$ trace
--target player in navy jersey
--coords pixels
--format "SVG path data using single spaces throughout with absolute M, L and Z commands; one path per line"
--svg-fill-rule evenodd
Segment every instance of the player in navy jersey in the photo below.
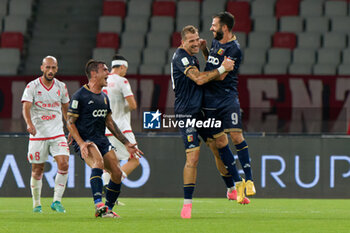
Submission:
M 72 96 L 72 100 L 68 112 L 68 122 L 67 126 L 71 135 L 74 138 L 73 145 L 76 152 L 80 153 L 81 158 L 92 168 L 90 180 L 91 187 L 95 205 L 95 216 L 99 217 L 114 218 L 119 217 L 112 209 L 120 193 L 121 181 L 122 173 L 114 150 L 112 146 L 105 135 L 105 128 L 107 127 L 115 137 L 125 145 L 129 153 L 138 156 L 142 152 L 136 148 L 136 144 L 131 144 L 121 132 L 112 118 L 109 100 L 106 94 L 102 92 L 102 88 L 107 85 L 108 69 L 104 62 L 90 60 L 87 64 L 85 70 L 89 82 L 81 88 Z M 102 188 L 103 186 L 101 177 L 104 169 L 111 174 L 111 179 L 108 185 L 106 193 L 106 203 L 102 203 Z
M 228 59 L 222 62 L 221 66 L 213 70 L 205 72 L 199 72 L 199 66 L 197 58 L 193 56 L 199 52 L 200 40 L 197 29 L 193 26 L 189 25 L 189 26 L 184 27 L 181 33 L 182 43 L 180 47 L 176 51 L 172 59 L 171 68 L 171 75 L 173 88 L 175 92 L 175 113 L 177 120 L 197 119 L 201 119 L 201 110 L 203 91 L 201 85 L 212 80 L 220 78 L 220 74 L 233 69 L 234 62 Z M 181 213 L 181 218 L 191 218 L 192 202 L 192 197 L 196 181 L 197 167 L 199 156 L 199 145 L 198 130 L 194 127 L 185 127 L 180 129 L 185 146 L 186 152 L 186 161 L 183 173 L 184 187 L 184 204 Z
M 235 61 L 235 66 L 233 70 L 222 75 L 223 82 L 211 82 L 203 86 L 204 90 L 203 107 L 206 117 L 215 117 L 221 120 L 223 124 L 222 129 L 211 129 L 212 136 L 215 140 L 215 144 L 219 151 L 220 157 L 226 166 L 234 161 L 231 157 L 223 156 L 223 150 L 230 150 L 228 146 L 228 141 L 226 133 L 229 133 L 232 140 L 236 148 L 239 160 L 245 174 L 246 181 L 242 180 L 243 188 L 243 192 L 237 190 L 237 202 L 242 203 L 244 200 L 244 189 L 248 196 L 256 194 L 254 183 L 253 183 L 248 146 L 243 136 L 242 129 L 242 124 L 240 110 L 240 106 L 237 87 L 238 83 L 237 73 L 242 59 L 242 53 L 236 38 L 232 33 L 232 29 L 234 25 L 234 16 L 227 12 L 222 12 L 213 16 L 212 24 L 210 29 L 213 33 L 214 37 L 210 51 L 207 49 L 205 41 L 201 41 L 201 49 L 207 60 L 205 70 L 208 71 L 215 69 L 221 65 L 225 57 L 227 57 Z

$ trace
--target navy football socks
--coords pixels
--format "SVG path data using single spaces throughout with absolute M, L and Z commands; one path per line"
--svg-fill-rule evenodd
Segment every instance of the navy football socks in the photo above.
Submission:
M 235 145 L 237 152 L 238 157 L 244 172 L 246 180 L 252 180 L 252 174 L 250 162 L 250 158 L 248 148 L 246 141 L 244 141 L 239 144 Z
M 218 149 L 219 153 L 220 156 L 226 168 L 232 177 L 235 182 L 243 181 L 241 180 L 243 179 L 239 176 L 238 171 L 236 167 L 234 157 L 228 145 L 225 146 L 225 147 Z
M 116 184 L 111 179 L 107 187 L 106 196 L 106 203 L 105 203 L 109 210 L 112 210 L 115 204 L 115 203 L 119 196 L 121 187 L 121 184 Z
M 102 202 L 102 191 L 103 183 L 101 177 L 103 173 L 103 170 L 98 168 L 92 168 L 91 172 L 90 181 L 91 188 L 94 201 L 95 204 Z
M 184 199 L 192 199 L 193 194 L 195 186 L 195 184 L 194 183 L 190 183 L 188 184 L 184 184 Z

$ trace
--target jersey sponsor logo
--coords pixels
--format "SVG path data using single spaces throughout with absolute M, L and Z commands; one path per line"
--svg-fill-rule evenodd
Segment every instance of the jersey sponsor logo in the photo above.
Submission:
M 35 105 L 39 107 L 46 108 L 52 108 L 59 107 L 60 105 L 60 103 L 59 102 L 49 103 L 43 103 L 42 101 L 38 101 L 34 103 L 36 104 Z
M 38 96 L 41 96 L 42 94 L 41 90 L 40 92 L 39 90 L 37 93 Z
M 77 109 L 78 107 L 78 101 L 77 100 L 73 100 L 72 103 L 71 107 L 74 109 Z
M 220 48 L 217 53 L 218 54 L 221 56 L 223 55 L 225 50 L 221 48 Z
M 40 118 L 43 120 L 52 120 L 56 118 L 56 115 L 54 114 L 53 115 L 49 115 L 49 116 L 44 115 Z
M 181 59 L 182 64 L 185 66 L 189 65 L 189 62 L 187 58 L 185 57 Z
M 107 109 L 98 109 L 94 110 L 92 114 L 94 118 L 95 117 L 106 117 L 107 113 Z
M 207 62 L 212 64 L 215 65 L 219 65 L 219 61 L 220 62 L 218 58 L 211 56 L 209 56 Z

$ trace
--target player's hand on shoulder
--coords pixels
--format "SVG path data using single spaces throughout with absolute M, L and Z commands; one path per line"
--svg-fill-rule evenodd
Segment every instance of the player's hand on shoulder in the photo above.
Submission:
M 126 149 L 127 149 L 130 154 L 137 158 L 141 158 L 143 154 L 143 152 L 136 147 L 137 143 L 133 144 L 129 142 L 130 143 L 125 144 Z
M 27 125 L 27 131 L 28 133 L 33 135 L 34 137 L 36 134 L 36 130 L 35 126 L 31 124 L 32 125 Z
M 227 58 L 225 55 L 224 60 L 221 65 L 224 66 L 225 70 L 228 71 L 232 71 L 234 67 L 235 61 L 230 59 L 231 58 Z

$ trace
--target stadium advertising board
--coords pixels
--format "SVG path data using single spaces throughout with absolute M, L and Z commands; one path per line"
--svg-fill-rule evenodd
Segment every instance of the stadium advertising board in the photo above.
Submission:
M 347 144 L 350 138 L 319 137 L 313 136 L 311 137 L 247 137 L 251 155 L 254 181 L 257 189 L 257 198 L 348 198 L 350 191 L 350 154 Z M 180 137 L 173 136 L 165 137 L 149 136 L 151 137 L 138 137 L 139 146 L 145 153 L 145 158 L 141 161 L 141 165 L 124 183 L 121 196 L 136 197 L 182 197 L 182 170 L 185 162 L 183 145 Z M 2 148 L 0 159 L 0 197 L 30 197 L 29 183 L 31 170 L 26 158 L 28 138 L 24 136 L 0 137 Z M 200 197 L 225 197 L 226 189 L 215 167 L 214 159 L 206 145 L 202 145 L 198 173 L 198 177 L 195 196 Z M 71 155 L 70 160 L 69 176 L 65 196 L 83 196 L 90 197 L 89 181 L 90 170 L 77 155 Z M 52 196 L 56 171 L 57 168 L 51 157 L 47 162 L 43 182 L 43 196 Z

